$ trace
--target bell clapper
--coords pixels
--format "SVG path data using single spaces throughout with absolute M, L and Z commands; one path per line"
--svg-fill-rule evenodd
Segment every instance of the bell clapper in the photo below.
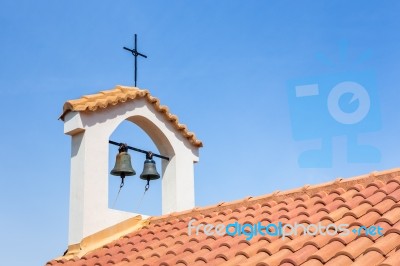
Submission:
M 125 175 L 124 173 L 121 173 L 121 181 L 119 191 L 121 190 L 124 185 L 124 181 Z
M 124 181 L 125 175 L 123 174 L 121 174 L 121 179 L 120 190 L 124 185 Z
M 114 208 L 117 201 L 122 188 L 124 186 L 124 182 L 125 174 L 123 173 L 121 173 L 121 181 L 117 195 L 113 204 L 113 207 L 111 208 Z
M 136 209 L 138 210 L 141 205 L 142 202 L 146 193 L 149 189 L 150 185 L 150 178 L 147 178 L 147 184 L 145 185 L 145 189 L 143 194 L 137 205 Z

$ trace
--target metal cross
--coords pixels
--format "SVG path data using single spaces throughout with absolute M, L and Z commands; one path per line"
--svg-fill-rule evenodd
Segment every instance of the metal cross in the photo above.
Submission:
M 132 53 L 132 54 L 135 58 L 134 63 L 134 85 L 136 88 L 137 78 L 137 57 L 139 56 L 143 56 L 141 57 L 147 58 L 147 56 L 143 54 L 138 52 L 137 49 L 137 34 L 135 34 L 134 37 L 134 49 L 130 49 L 126 47 L 123 47 L 123 49 L 124 49 Z

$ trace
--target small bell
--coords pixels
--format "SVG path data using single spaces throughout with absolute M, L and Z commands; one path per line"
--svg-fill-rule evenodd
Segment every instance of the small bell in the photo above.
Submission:
M 119 149 L 119 152 L 116 157 L 115 167 L 111 170 L 110 174 L 115 176 L 119 176 L 123 178 L 126 176 L 132 176 L 136 174 L 136 173 L 132 166 L 131 162 L 131 158 L 129 154 L 127 153 L 127 149 L 126 145 L 121 145 Z
M 146 157 L 146 159 L 144 163 L 144 166 L 142 174 L 140 176 L 141 179 L 146 180 L 152 180 L 159 179 L 160 177 L 159 173 L 157 171 L 155 162 L 152 158 L 152 154 L 150 153 L 148 153 Z

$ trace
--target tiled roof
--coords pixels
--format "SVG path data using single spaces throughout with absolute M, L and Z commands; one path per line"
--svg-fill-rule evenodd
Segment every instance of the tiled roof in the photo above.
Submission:
M 249 197 L 245 199 L 163 216 L 150 218 L 149 224 L 79 258 L 55 260 L 48 262 L 46 266 L 55 265 L 147 265 L 151 266 L 156 265 L 246 265 L 250 266 L 275 265 L 291 266 L 295 265 L 310 266 L 331 265 L 335 266 L 348 265 L 370 266 L 375 265 L 386 265 L 396 266 L 400 265 L 400 168 L 388 171 L 371 173 L 373 174 L 346 179 L 339 178 L 335 181 L 319 185 L 308 186 L 284 192 L 279 191 L 259 197 Z M 199 235 L 188 234 L 188 223 L 193 218 L 197 220 L 194 225 L 202 223 L 222 223 L 226 225 L 237 221 L 242 224 L 260 222 L 264 224 L 281 222 L 285 224 L 303 223 L 308 224 L 349 224 L 349 229 L 357 228 L 362 225 L 367 227 L 373 225 L 383 227 L 383 235 L 350 234 L 346 236 L 318 234 L 314 236 L 301 234 L 284 238 L 278 236 L 258 235 L 247 241 L 244 235 L 238 236 L 220 235 L 206 236 L 201 229 Z
M 64 104 L 62 113 L 60 119 L 64 120 L 66 114 L 72 111 L 82 112 L 87 111 L 95 111 L 100 109 L 104 109 L 109 107 L 139 98 L 144 98 L 154 106 L 155 110 L 163 114 L 166 119 L 171 122 L 174 127 L 186 138 L 188 139 L 191 144 L 197 147 L 202 147 L 203 145 L 201 141 L 197 139 L 193 132 L 188 131 L 187 126 L 179 123 L 177 116 L 170 113 L 168 107 L 164 105 L 161 105 L 159 99 L 152 96 L 148 90 L 142 90 L 135 87 L 117 86 L 111 90 L 102 91 L 96 94 L 82 96 L 81 98 L 73 100 L 69 100 Z

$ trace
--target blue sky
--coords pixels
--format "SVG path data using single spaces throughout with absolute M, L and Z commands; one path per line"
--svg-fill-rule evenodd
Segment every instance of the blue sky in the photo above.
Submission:
M 1 0 L 0 5 L 0 90 L 2 102 L 0 106 L 1 131 L 0 148 L 1 253 L 3 265 L 41 265 L 62 253 L 67 247 L 68 221 L 70 137 L 63 134 L 63 123 L 57 119 L 66 100 L 112 88 L 117 84 L 133 85 L 133 59 L 122 47 L 132 47 L 134 32 L 139 35 L 139 50 L 147 55 L 149 59 L 139 59 L 138 87 L 148 89 L 174 112 L 204 143 L 196 169 L 196 204 L 201 206 L 313 184 L 400 166 L 398 153 L 400 130 L 398 120 L 400 52 L 399 18 L 400 4 L 394 1 L 237 1 L 19 1 Z M 334 85 L 344 81 L 361 82 L 370 97 L 371 111 L 362 123 L 344 126 L 327 115 L 327 98 Z M 116 208 L 152 214 L 160 214 L 160 182 L 154 181 L 141 206 L 136 206 L 145 186 L 136 176 L 128 180 L 117 203 Z M 153 149 L 155 145 L 134 125 L 125 122 L 113 135 L 115 139 L 146 149 Z M 328 144 L 329 165 L 322 168 L 308 158 L 308 166 L 299 164 L 301 152 L 321 146 L 322 136 Z M 320 84 L 321 96 L 314 102 L 299 102 L 292 98 L 294 86 L 310 84 Z M 374 161 L 362 150 L 355 149 L 348 140 L 350 135 L 360 143 L 373 146 L 379 155 Z M 346 113 L 354 112 L 362 103 L 344 95 L 337 104 Z M 114 200 L 119 180 L 110 176 L 110 203 Z M 140 173 L 143 161 L 142 155 L 132 154 L 135 169 Z M 352 163 L 347 153 L 349 145 L 353 157 L 364 162 Z M 111 146 L 110 169 L 117 150 Z M 296 139 L 303 132 L 310 138 Z M 317 131 L 310 130 L 317 123 Z

